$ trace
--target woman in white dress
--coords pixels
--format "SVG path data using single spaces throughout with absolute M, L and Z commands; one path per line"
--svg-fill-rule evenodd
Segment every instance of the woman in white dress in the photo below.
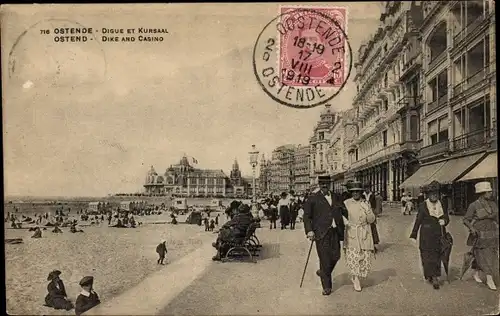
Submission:
M 368 203 L 361 199 L 363 188 L 360 182 L 352 182 L 347 188 L 353 196 L 343 202 L 347 210 L 348 218 L 346 222 L 346 230 L 344 240 L 344 246 L 346 262 L 351 275 L 355 291 L 361 291 L 360 278 L 366 278 L 370 270 L 374 256 L 374 244 L 370 226 L 375 220 L 375 216 Z

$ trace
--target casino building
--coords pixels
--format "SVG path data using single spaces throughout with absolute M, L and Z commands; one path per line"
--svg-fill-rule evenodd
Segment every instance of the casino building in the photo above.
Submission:
M 183 156 L 178 164 L 171 165 L 163 174 L 158 174 L 152 165 L 147 174 L 144 186 L 146 194 L 158 196 L 169 195 L 187 197 L 225 197 L 242 196 L 246 194 L 249 187 L 242 176 L 237 160 L 234 161 L 229 177 L 225 174 L 223 170 L 205 169 L 198 169 L 191 166 L 187 157 Z

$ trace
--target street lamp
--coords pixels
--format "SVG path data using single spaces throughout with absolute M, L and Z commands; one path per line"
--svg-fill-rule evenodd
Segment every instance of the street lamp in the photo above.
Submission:
M 259 151 L 257 150 L 255 145 L 252 145 L 252 148 L 250 152 L 249 153 L 250 159 L 250 163 L 252 167 L 253 178 L 252 193 L 252 200 L 255 201 L 256 188 L 256 168 L 258 164 L 258 159 Z

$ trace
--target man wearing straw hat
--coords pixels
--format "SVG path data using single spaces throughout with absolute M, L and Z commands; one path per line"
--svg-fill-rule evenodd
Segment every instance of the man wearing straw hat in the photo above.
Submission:
M 319 258 L 320 268 L 316 273 L 320 278 L 323 290 L 322 295 L 330 295 L 332 291 L 332 273 L 336 264 L 340 260 L 341 252 L 340 241 L 343 241 L 345 228 L 342 213 L 344 210 L 342 206 L 342 201 L 337 201 L 333 199 L 326 183 L 322 183 L 317 191 L 313 192 L 305 202 L 303 207 L 304 211 L 304 226 L 307 237 L 311 242 L 315 241 L 317 253 Z

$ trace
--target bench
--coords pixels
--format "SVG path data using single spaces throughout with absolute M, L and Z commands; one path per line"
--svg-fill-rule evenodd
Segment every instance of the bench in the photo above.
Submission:
M 233 242 L 229 243 L 230 248 L 227 252 L 225 256 L 221 261 L 224 262 L 231 261 L 234 257 L 230 257 L 231 253 L 240 253 L 247 254 L 251 262 L 256 263 L 256 261 L 254 257 L 258 256 L 257 252 L 259 251 L 262 246 L 259 241 L 255 234 L 256 233 L 256 229 L 260 227 L 260 223 L 254 222 L 249 225 L 245 237 L 238 241 Z

